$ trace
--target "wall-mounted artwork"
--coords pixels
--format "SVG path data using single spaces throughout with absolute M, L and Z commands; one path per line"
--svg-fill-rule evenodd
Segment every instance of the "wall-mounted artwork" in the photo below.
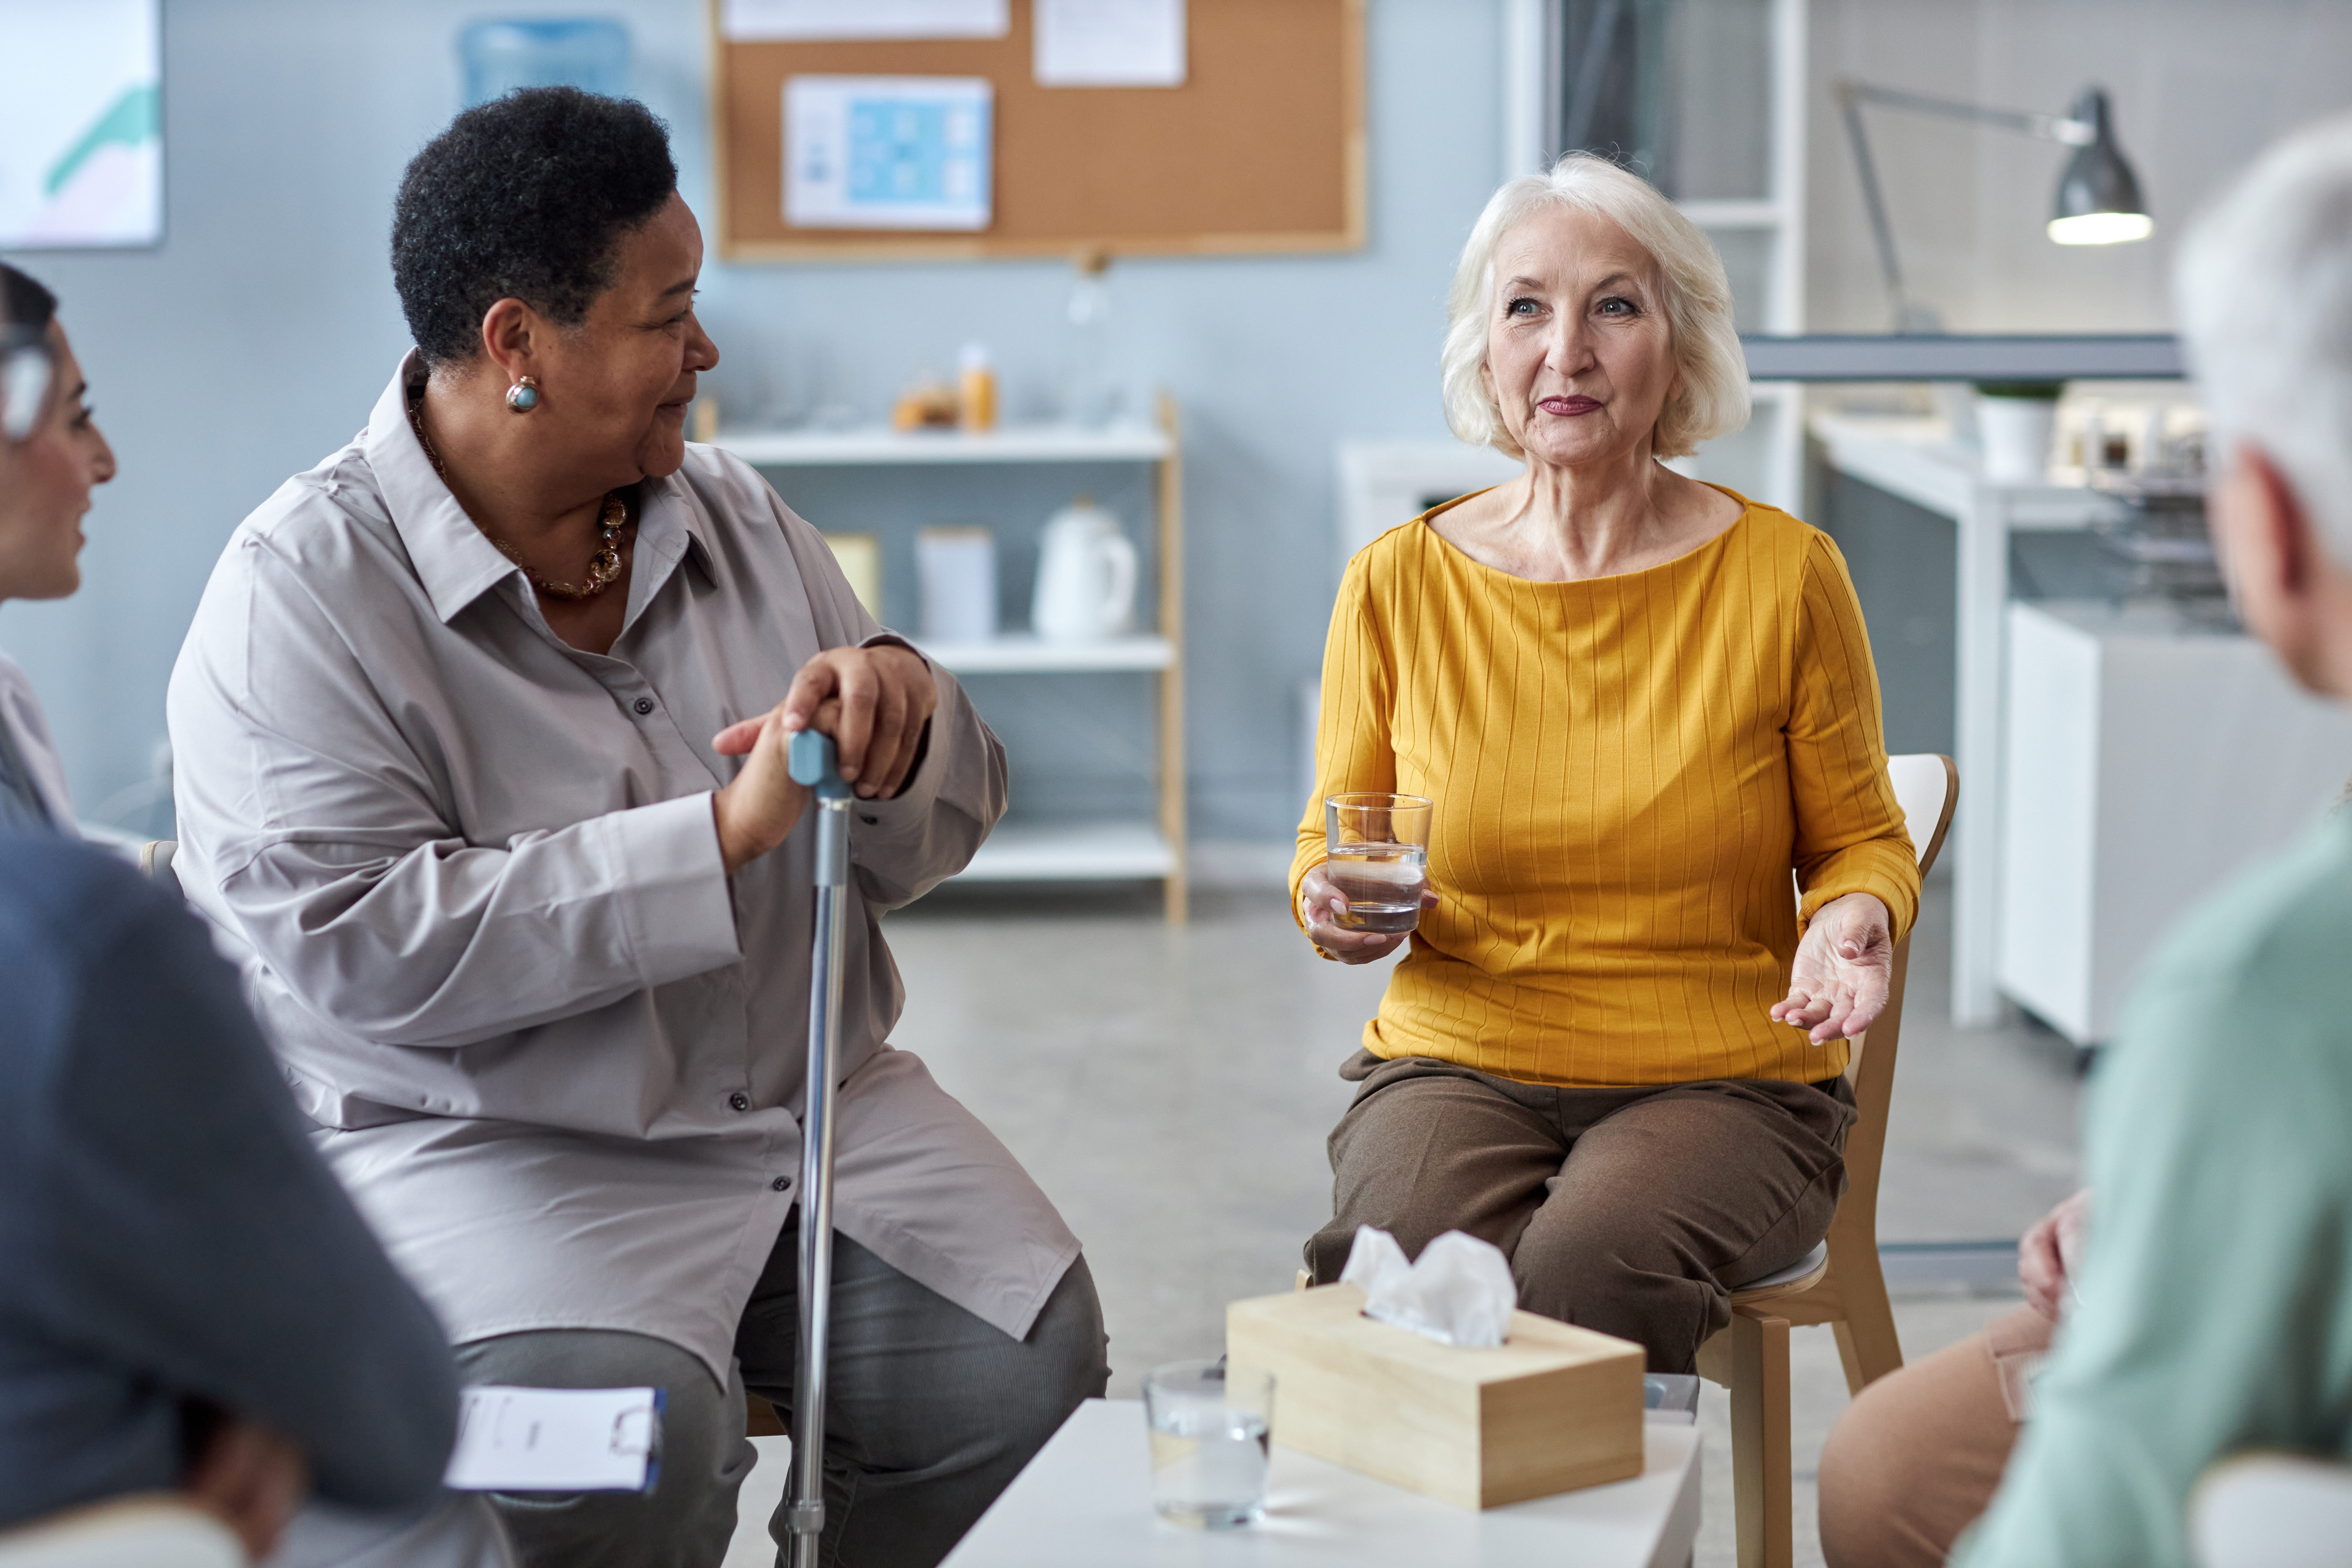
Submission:
M 0 249 L 148 247 L 163 237 L 160 0 L 0 0 L 0 62 L 5 62 L 6 83 L 0 87 Z

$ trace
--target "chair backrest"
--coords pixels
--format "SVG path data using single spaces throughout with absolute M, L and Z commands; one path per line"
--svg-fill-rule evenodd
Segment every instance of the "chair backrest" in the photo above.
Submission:
M 2248 1454 L 2224 1459 L 2207 1471 L 2189 1500 L 2189 1521 L 2192 1560 L 2201 1568 L 2326 1568 L 2345 1562 L 2352 1537 L 2352 1465 L 2287 1454 Z
M 170 1493 L 121 1498 L 0 1534 L 0 1568 L 248 1568 L 249 1562 L 238 1539 L 219 1520 Z
M 174 865 L 178 845 L 176 840 L 156 840 L 143 843 L 139 849 L 138 863 L 141 872 L 174 894 L 183 891 Z
M 1887 1005 L 1876 1025 L 1852 1044 L 1847 1076 L 1855 1095 L 1857 1116 L 1844 1150 L 1849 1188 L 1841 1204 L 1835 1228 L 1875 1244 L 1875 1205 L 1899 1039 L 1910 942 L 1907 932 L 1895 952 Z M 1924 879 L 1934 867 L 1946 840 L 1959 791 L 1956 766 L 1948 756 L 1926 753 L 1890 757 L 1889 774 Z
M 1958 783 L 1956 766 L 1950 758 L 1939 754 L 1919 753 L 1889 757 L 1889 778 L 1906 820 L 1906 825 L 1924 879 L 1938 858 L 1956 806 Z

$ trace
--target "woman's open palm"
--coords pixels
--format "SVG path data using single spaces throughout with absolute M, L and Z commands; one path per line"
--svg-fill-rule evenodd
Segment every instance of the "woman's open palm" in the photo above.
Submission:
M 1878 897 L 1865 893 L 1850 893 L 1822 905 L 1808 926 L 1793 960 L 1788 997 L 1769 1009 L 1772 1019 L 1807 1030 L 1813 1045 L 1861 1036 L 1884 1010 L 1889 995 L 1894 945 L 1888 911 Z

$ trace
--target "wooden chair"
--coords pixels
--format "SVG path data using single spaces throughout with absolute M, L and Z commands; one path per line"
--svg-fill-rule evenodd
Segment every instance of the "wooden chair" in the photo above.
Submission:
M 186 1500 L 169 1494 L 141 1494 L 118 1499 L 44 1519 L 20 1528 L 0 1532 L 0 1568 L 247 1568 L 249 1561 L 236 1535 L 220 1521 Z
M 1902 1366 L 1902 1354 L 1876 1250 L 1876 1200 L 1901 1022 L 1909 947 L 1908 935 L 1895 949 L 1887 1007 L 1866 1035 L 1853 1041 L 1847 1074 L 1859 1110 L 1844 1148 L 1849 1184 L 1823 1243 L 1792 1267 L 1732 1291 L 1732 1322 L 1701 1346 L 1696 1370 L 1730 1391 L 1738 1562 L 1741 1568 L 1790 1568 L 1794 1561 L 1788 1333 L 1793 1325 L 1832 1326 L 1851 1393 Z M 1957 769 L 1947 756 L 1918 754 L 1890 758 L 1890 775 L 1925 877 L 1934 865 L 1946 837 L 1958 790 Z
M 2202 1568 L 2332 1568 L 2347 1560 L 2347 1542 L 2352 1542 L 2352 1467 L 2339 1461 L 2286 1453 L 2248 1453 L 2223 1459 L 2206 1471 L 2189 1500 L 2189 1521 L 2192 1560 Z
M 178 846 L 177 840 L 157 840 L 142 843 L 138 853 L 137 863 L 141 873 L 173 892 L 179 892 L 181 889 L 173 865 Z

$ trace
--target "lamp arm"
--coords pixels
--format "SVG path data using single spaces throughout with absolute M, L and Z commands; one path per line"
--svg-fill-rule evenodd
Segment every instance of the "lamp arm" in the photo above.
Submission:
M 1842 104 L 1852 105 L 1867 102 L 1889 108 L 2004 128 L 2042 140 L 2080 146 L 2091 144 L 2096 138 L 2095 127 L 2084 121 L 2029 111 L 1999 109 L 1873 85 L 1848 79 L 1839 80 L 1833 89 Z
M 2077 146 L 2090 145 L 2097 140 L 2097 127 L 2088 121 L 1992 108 L 1874 85 L 1851 79 L 1838 79 L 1832 85 L 1857 172 L 1897 331 L 1906 330 L 1908 315 L 1893 232 L 1860 110 L 1864 103 L 2011 130 L 2036 138 Z
M 1847 84 L 1840 83 L 1839 94 L 1842 116 L 1856 167 L 1890 303 L 1900 331 L 1906 302 L 1894 236 L 1860 112 L 1860 99 L 1843 90 Z

